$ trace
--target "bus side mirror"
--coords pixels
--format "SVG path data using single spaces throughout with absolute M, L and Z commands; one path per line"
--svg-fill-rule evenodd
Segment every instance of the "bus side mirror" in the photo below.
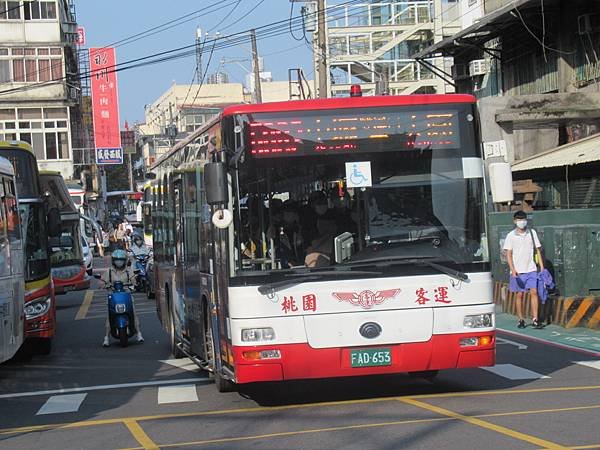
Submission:
M 52 208 L 48 211 L 47 218 L 47 223 L 48 235 L 55 238 L 60 236 L 62 232 L 62 228 L 60 212 L 57 208 Z
M 226 203 L 228 203 L 227 169 L 225 163 L 221 162 L 214 162 L 208 163 L 204 166 L 204 184 L 207 202 L 210 205 L 216 205 Z
M 512 202 L 514 199 L 512 173 L 510 163 L 498 162 L 489 164 L 489 176 L 492 199 L 493 203 L 501 203 Z

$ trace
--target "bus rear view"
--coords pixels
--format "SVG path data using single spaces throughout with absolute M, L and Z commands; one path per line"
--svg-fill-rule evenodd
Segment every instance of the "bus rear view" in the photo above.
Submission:
M 291 111 L 261 111 L 257 104 L 240 108 L 231 115 L 240 126 L 228 139 L 245 150 L 236 172 L 233 205 L 238 208 L 235 239 L 235 267 L 230 278 L 228 307 L 237 382 L 408 372 L 432 375 L 439 369 L 494 365 L 494 318 L 485 227 L 483 172 L 471 96 L 420 96 L 383 99 L 351 99 L 328 102 L 341 107 Z

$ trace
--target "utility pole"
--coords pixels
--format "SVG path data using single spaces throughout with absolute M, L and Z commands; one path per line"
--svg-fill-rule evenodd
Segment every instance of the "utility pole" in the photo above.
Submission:
M 317 31 L 318 67 L 319 85 L 318 94 L 319 98 L 328 98 L 328 88 L 327 57 L 326 32 L 325 5 L 325 0 L 317 0 L 317 15 L 318 21 Z
M 258 53 L 257 48 L 255 28 L 250 31 L 251 36 L 252 52 L 253 59 L 254 79 L 255 99 L 256 103 L 262 103 L 261 85 L 260 76 L 260 71 Z
M 200 83 L 202 79 L 202 73 L 203 69 L 202 64 L 202 47 L 201 43 L 202 39 L 202 30 L 198 27 L 196 31 L 196 64 L 197 62 L 196 71 L 196 78 L 198 83 Z

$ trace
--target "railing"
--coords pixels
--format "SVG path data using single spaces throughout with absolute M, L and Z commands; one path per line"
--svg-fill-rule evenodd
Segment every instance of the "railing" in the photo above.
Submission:
M 332 77 L 333 84 L 351 84 L 357 81 L 356 77 L 363 82 L 377 82 L 379 73 L 389 73 L 388 81 L 393 82 L 413 82 L 435 78 L 432 72 L 422 68 L 420 64 L 411 59 L 401 59 L 399 60 L 378 60 L 372 63 L 360 63 L 360 65 L 351 62 L 345 63 L 331 63 L 331 69 L 339 69 L 345 72 L 343 75 L 333 72 Z M 353 63 L 357 66 L 359 70 L 351 71 Z M 434 64 L 434 60 L 427 60 L 429 63 Z
M 344 27 L 365 27 L 387 25 L 413 25 L 421 23 L 430 23 L 433 19 L 433 1 L 429 0 L 423 0 L 421 1 L 391 2 L 385 3 L 370 3 L 334 6 L 330 6 L 327 19 L 329 28 Z

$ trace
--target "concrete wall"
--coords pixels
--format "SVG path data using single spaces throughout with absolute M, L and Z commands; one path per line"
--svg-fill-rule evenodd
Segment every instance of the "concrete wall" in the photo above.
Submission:
M 58 20 L 54 20 L 18 21 L 4 21 L 0 22 L 0 41 L 4 45 L 27 44 L 47 44 L 52 43 L 61 44 L 61 32 Z

